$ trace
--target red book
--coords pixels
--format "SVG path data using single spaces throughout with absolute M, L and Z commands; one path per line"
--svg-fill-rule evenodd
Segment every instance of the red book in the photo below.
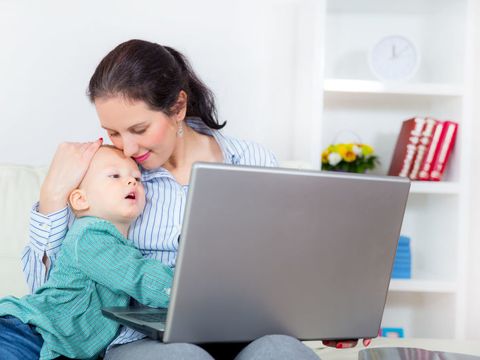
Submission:
M 388 173 L 388 175 L 397 176 L 408 177 L 410 173 L 422 132 L 426 122 L 424 118 L 417 117 L 403 121 L 401 129 L 399 133 Z
M 445 121 L 443 127 L 439 142 L 437 153 L 434 158 L 432 165 L 432 169 L 430 173 L 430 180 L 436 181 L 440 181 L 442 177 L 444 172 L 450 155 L 454 145 L 458 128 L 458 124 L 454 122 L 450 121 Z
M 427 152 L 423 159 L 420 169 L 418 177 L 419 180 L 430 180 L 430 173 L 432 169 L 432 166 L 434 158 L 437 153 L 439 142 L 443 127 L 443 122 L 437 121 Z
M 433 136 L 437 120 L 430 118 L 426 118 L 424 127 L 420 137 L 417 149 L 409 176 L 410 179 L 415 180 L 419 180 L 419 172 L 428 150 L 430 146 L 431 140 Z

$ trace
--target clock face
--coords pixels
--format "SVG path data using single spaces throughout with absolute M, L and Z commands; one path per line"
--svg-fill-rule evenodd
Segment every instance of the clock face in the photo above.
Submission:
M 369 55 L 369 62 L 371 70 L 376 77 L 383 81 L 399 81 L 406 80 L 412 77 L 418 68 L 419 62 L 419 54 L 413 43 L 405 37 L 396 35 L 385 37 L 375 44 Z

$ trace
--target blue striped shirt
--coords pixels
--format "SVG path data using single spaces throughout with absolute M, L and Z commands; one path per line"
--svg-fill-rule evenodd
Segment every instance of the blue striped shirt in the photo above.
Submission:
M 130 228 L 128 237 L 141 252 L 144 257 L 159 260 L 169 266 L 174 267 L 176 259 L 179 240 L 189 186 L 179 184 L 168 170 L 161 168 L 151 170 L 142 170 L 142 179 L 146 195 L 146 206 L 140 217 L 134 222 Z M 28 284 L 32 292 L 44 283 L 48 276 L 42 261 L 43 254 L 47 255 L 53 267 L 69 225 L 74 219 L 69 207 L 46 216 L 38 213 L 38 203 L 31 210 L 30 225 L 30 242 L 23 252 L 22 259 L 23 269 Z M 235 165 L 277 166 L 277 161 L 274 154 L 259 144 L 233 138 L 225 135 L 221 131 L 209 129 L 199 118 L 188 118 L 186 124 L 196 131 L 213 137 L 221 149 L 225 163 Z M 121 344 L 131 342 L 145 337 L 145 335 L 123 326 L 120 334 L 110 345 Z

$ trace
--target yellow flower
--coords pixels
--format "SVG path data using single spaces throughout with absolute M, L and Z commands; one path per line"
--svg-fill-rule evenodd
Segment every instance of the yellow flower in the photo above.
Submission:
M 351 144 L 340 144 L 338 145 L 337 146 L 337 150 L 340 155 L 344 161 L 348 162 L 352 162 L 356 159 L 356 155 L 354 151 L 353 150 L 353 145 Z
M 355 161 L 356 157 L 356 155 L 353 151 L 349 150 L 350 151 L 347 151 L 343 157 L 343 159 L 347 162 L 351 162 Z
M 369 155 L 373 154 L 374 150 L 371 146 L 366 144 L 362 144 L 361 146 L 363 155 L 365 156 L 369 156 Z
M 339 153 L 342 157 L 348 150 L 346 145 L 344 144 L 339 144 L 335 145 L 335 152 Z
M 328 157 L 330 153 L 328 150 L 329 149 L 327 149 L 323 151 L 321 155 L 321 159 L 322 163 L 328 163 Z

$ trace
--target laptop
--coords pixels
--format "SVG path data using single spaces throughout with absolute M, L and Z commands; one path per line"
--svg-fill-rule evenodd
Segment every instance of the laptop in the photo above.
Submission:
M 376 338 L 381 323 L 396 249 L 410 187 L 410 181 L 406 178 L 258 167 L 236 166 L 197 162 L 193 168 L 172 290 L 169 309 L 151 309 L 113 308 L 103 309 L 104 315 L 163 342 L 209 343 L 214 342 L 247 342 L 267 334 L 286 334 L 302 340 Z

